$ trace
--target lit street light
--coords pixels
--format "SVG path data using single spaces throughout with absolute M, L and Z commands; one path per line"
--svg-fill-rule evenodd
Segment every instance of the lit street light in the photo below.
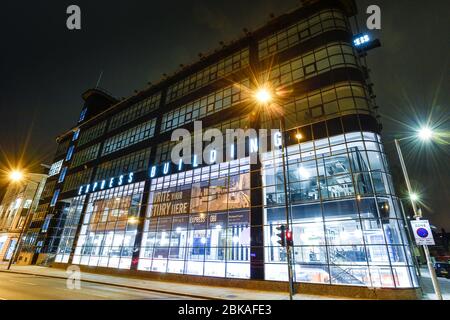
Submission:
M 420 198 L 419 198 L 418 194 L 413 192 L 413 193 L 410 194 L 410 198 L 411 202 L 418 202 Z
M 14 183 L 19 183 L 25 181 L 29 183 L 34 183 L 38 185 L 34 193 L 30 208 L 25 219 L 24 225 L 21 229 L 18 240 L 7 266 L 7 270 L 9 270 L 12 264 L 16 259 L 17 255 L 20 251 L 21 244 L 23 235 L 28 228 L 29 220 L 33 213 L 33 205 L 35 201 L 38 191 L 40 183 L 32 180 L 26 179 L 25 175 L 22 171 L 18 170 L 14 170 L 10 172 L 9 177 L 10 181 Z
M 23 178 L 23 172 L 22 172 L 18 170 L 13 170 L 9 175 L 10 180 L 13 182 L 20 182 Z
M 287 230 L 292 230 L 291 225 L 289 211 L 288 197 L 288 193 L 287 186 L 288 182 L 286 170 L 286 165 L 285 130 L 284 119 L 282 115 L 278 117 L 281 134 L 281 153 L 282 163 L 283 181 L 285 204 L 285 210 Z M 262 86 L 256 90 L 254 95 L 256 102 L 262 106 L 268 106 L 273 99 L 273 95 L 271 89 L 270 91 L 270 86 L 266 85 Z M 294 290 L 293 278 L 292 261 L 292 252 L 291 247 L 286 241 L 285 245 L 287 260 L 288 268 L 289 290 L 289 294 L 290 300 L 293 300 Z M 302 137 L 299 132 L 296 136 L 299 141 Z M 270 111 L 269 113 L 270 117 L 271 115 Z
M 395 144 L 399 158 L 405 180 L 407 187 L 409 196 L 413 210 L 415 219 L 419 221 L 422 216 L 421 210 L 417 208 L 416 204 L 419 200 L 419 195 L 411 190 L 412 189 L 406 167 L 398 139 L 394 139 Z M 430 255 L 429 250 L 427 245 L 423 245 L 425 256 L 427 261 L 427 265 L 430 273 L 434 289 L 438 300 L 443 300 L 442 295 L 440 289 L 439 283 L 437 279 L 433 264 Z M 430 141 L 433 136 L 432 130 L 428 127 L 422 127 L 417 133 L 418 138 L 424 141 Z
M 268 88 L 262 87 L 257 90 L 255 94 L 255 99 L 261 104 L 266 104 L 272 101 L 272 94 Z
M 428 141 L 432 139 L 434 134 L 432 130 L 428 127 L 422 127 L 418 132 L 418 137 L 423 141 Z

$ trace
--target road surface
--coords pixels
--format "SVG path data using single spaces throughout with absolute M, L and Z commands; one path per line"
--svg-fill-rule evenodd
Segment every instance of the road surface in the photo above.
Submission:
M 0 300 L 167 300 L 190 299 L 189 297 L 139 290 L 118 287 L 106 285 L 81 282 L 81 290 L 71 290 L 66 287 L 66 280 L 31 275 L 7 273 L 0 272 Z

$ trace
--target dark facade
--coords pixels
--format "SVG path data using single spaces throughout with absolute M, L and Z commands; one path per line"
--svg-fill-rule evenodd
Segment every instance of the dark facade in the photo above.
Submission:
M 399 201 L 395 194 L 380 135 L 381 126 L 377 119 L 371 86 L 363 60 L 353 45 L 354 34 L 349 21 L 357 12 L 353 1 L 307 1 L 297 10 L 274 19 L 263 27 L 205 57 L 198 62 L 125 100 L 118 101 L 98 88 L 82 94 L 85 101 L 78 125 L 59 137 L 53 169 L 29 232 L 37 240 L 26 248 L 35 253 L 37 263 L 51 262 L 146 271 L 215 277 L 287 281 L 286 252 L 276 242 L 276 226 L 285 223 L 285 199 L 287 195 L 294 240 L 294 273 L 296 282 L 395 288 L 415 288 L 417 282 Z M 170 162 L 171 135 L 175 129 L 184 128 L 193 133 L 194 121 L 202 121 L 203 129 L 279 128 L 277 117 L 254 103 L 253 92 L 267 83 L 283 97 L 277 103 L 282 115 L 287 156 L 285 181 L 283 177 L 280 151 L 269 151 L 254 165 L 247 157 L 210 165 L 178 165 Z

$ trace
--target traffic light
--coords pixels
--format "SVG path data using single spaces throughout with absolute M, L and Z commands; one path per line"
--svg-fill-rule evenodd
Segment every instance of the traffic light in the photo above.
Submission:
M 280 245 L 280 246 L 285 247 L 286 245 L 286 227 L 283 225 L 281 225 L 276 228 L 280 233 L 276 235 L 281 239 L 277 241 Z
M 286 243 L 288 247 L 292 247 L 293 246 L 293 242 L 292 231 L 288 229 L 285 231 L 285 235 Z

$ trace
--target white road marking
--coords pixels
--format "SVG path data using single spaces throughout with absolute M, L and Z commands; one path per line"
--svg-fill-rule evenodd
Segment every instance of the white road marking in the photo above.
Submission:
M 33 283 L 20 281 L 14 280 L 8 280 L 11 282 L 19 283 L 29 285 L 36 286 L 38 285 Z

